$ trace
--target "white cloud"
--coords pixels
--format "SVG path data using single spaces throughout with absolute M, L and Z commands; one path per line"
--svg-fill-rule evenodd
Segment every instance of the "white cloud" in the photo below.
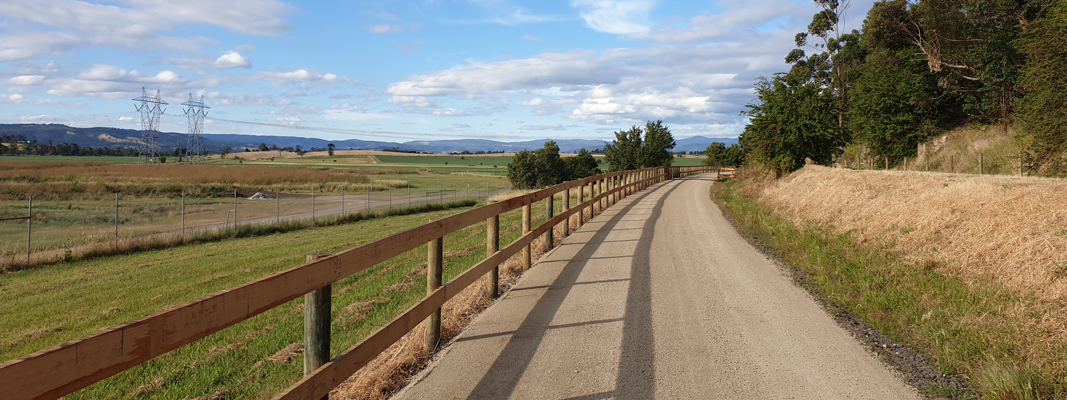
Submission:
M 42 75 L 24 75 L 22 76 L 17 76 L 9 79 L 7 83 L 14 85 L 35 85 L 41 83 L 46 77 Z
M 522 40 L 536 42 L 543 42 L 543 39 L 539 37 L 526 34 L 528 35 L 523 35 L 520 39 Z
M 331 86 L 336 83 L 355 83 L 355 81 L 346 77 L 340 77 L 332 73 L 320 74 L 312 70 L 304 69 L 291 70 L 289 71 L 278 69 L 258 72 L 247 77 L 250 79 L 261 79 L 270 82 L 275 86 L 282 86 L 292 84 L 299 84 L 303 87 L 318 86 Z
M 647 21 L 650 10 L 658 2 L 654 0 L 573 0 L 571 5 L 579 10 L 579 15 L 584 19 L 586 26 L 600 32 L 619 34 L 627 34 L 639 32 L 644 32 L 648 30 Z
M 34 122 L 53 121 L 57 118 L 50 116 L 41 114 L 39 115 L 31 115 L 21 116 L 19 120 L 22 122 Z
M 14 102 L 18 102 L 22 101 L 24 97 L 20 94 L 15 93 L 17 94 L 12 94 L 8 96 L 9 100 L 13 101 Z
M 0 16 L 7 20 L 7 34 L 0 35 L 0 62 L 24 59 L 46 54 L 62 52 L 81 47 L 112 47 L 133 50 L 160 49 L 191 53 L 200 51 L 203 44 L 218 44 L 217 40 L 194 36 L 166 36 L 159 33 L 177 30 L 177 25 L 204 24 L 217 26 L 243 34 L 275 36 L 291 27 L 282 18 L 292 11 L 292 7 L 278 0 L 236 0 L 220 10 L 217 3 L 209 0 L 192 0 L 177 2 L 130 1 L 123 5 L 96 4 L 78 0 L 6 0 L 0 4 Z
M 809 3 L 787 2 L 768 0 L 750 0 L 716 14 L 704 14 L 691 18 L 686 27 L 656 27 L 646 32 L 637 32 L 623 37 L 627 39 L 674 43 L 692 43 L 714 41 L 738 42 L 746 36 L 759 35 L 759 28 L 771 25 L 778 26 L 786 22 L 792 22 L 798 26 L 788 30 L 791 32 L 807 23 L 803 18 L 810 23 L 810 16 L 804 11 L 813 11 Z M 794 15 L 805 15 L 802 19 L 792 21 Z
M 392 96 L 389 101 L 410 108 L 416 101 L 424 106 L 434 105 L 436 110 L 447 109 L 453 101 L 480 101 L 484 99 L 519 98 L 494 107 L 494 111 L 508 108 L 508 104 L 529 108 L 537 116 L 563 114 L 568 120 L 606 125 L 625 125 L 660 119 L 680 128 L 689 126 L 704 129 L 738 129 L 725 134 L 738 134 L 745 118 L 738 115 L 753 98 L 753 83 L 756 77 L 769 75 L 787 68 L 783 58 L 792 48 L 793 34 L 804 29 L 810 17 L 793 20 L 782 16 L 814 12 L 814 7 L 801 5 L 775 6 L 767 0 L 754 0 L 758 3 L 719 3 L 726 9 L 715 15 L 706 13 L 679 24 L 657 27 L 645 33 L 633 34 L 625 38 L 654 42 L 640 47 L 611 49 L 598 52 L 579 50 L 543 53 L 532 57 L 469 64 L 407 77 L 387 86 L 385 93 Z M 618 3 L 574 2 L 581 5 L 622 6 Z
M 432 108 L 436 107 L 436 103 L 432 102 L 425 96 L 391 96 L 387 102 L 391 104 L 397 104 L 407 108 Z
M 528 101 L 518 103 L 519 105 L 524 106 L 532 106 L 530 107 L 539 106 L 545 104 L 544 100 L 540 98 L 535 98 Z
M 235 51 L 233 52 L 229 52 L 221 56 L 214 61 L 213 66 L 216 69 L 241 68 L 251 68 L 251 63 L 248 58 Z
M 449 108 L 450 109 L 433 110 L 432 115 L 436 116 L 455 117 L 462 116 L 466 116 L 467 114 L 460 110 Z

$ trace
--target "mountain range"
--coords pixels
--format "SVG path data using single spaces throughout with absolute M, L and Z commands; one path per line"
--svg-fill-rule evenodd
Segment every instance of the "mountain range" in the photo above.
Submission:
M 256 148 L 261 144 L 283 147 L 324 148 L 332 142 L 337 149 L 379 150 L 394 149 L 408 151 L 438 153 L 492 151 L 515 152 L 521 150 L 534 150 L 542 147 L 547 140 L 555 140 L 562 153 L 572 153 L 584 148 L 588 150 L 603 149 L 605 142 L 601 140 L 577 139 L 543 139 L 518 142 L 505 142 L 482 139 L 468 139 L 396 142 L 374 141 L 354 139 L 342 140 L 330 140 L 315 138 L 284 136 L 270 136 L 235 134 L 204 134 L 204 148 L 213 153 L 226 146 L 239 150 L 245 148 Z M 128 129 L 102 127 L 80 128 L 57 124 L 0 124 L 0 135 L 22 135 L 29 139 L 44 143 L 50 140 L 55 144 L 66 143 L 87 147 L 131 147 L 140 145 L 141 131 Z M 676 140 L 675 151 L 704 151 L 711 142 L 721 142 L 727 145 L 737 143 L 737 138 L 714 138 L 695 136 Z M 161 149 L 171 149 L 186 146 L 187 134 L 171 132 L 160 132 L 158 138 Z

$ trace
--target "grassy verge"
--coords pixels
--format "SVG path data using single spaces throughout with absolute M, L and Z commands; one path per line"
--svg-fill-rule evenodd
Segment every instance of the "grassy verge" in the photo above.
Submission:
M 939 272 L 936 263 L 914 266 L 891 251 L 892 243 L 859 243 L 847 234 L 837 234 L 815 223 L 796 225 L 745 193 L 746 180 L 713 186 L 712 193 L 728 217 L 760 245 L 800 271 L 808 288 L 831 305 L 846 310 L 895 340 L 916 349 L 945 374 L 959 378 L 984 399 L 1011 399 L 1063 398 L 1065 394 L 1062 362 L 1066 348 L 1052 344 L 1038 353 L 1022 351 L 1021 338 L 1030 333 L 1027 321 L 1040 320 L 1043 311 L 1017 306 L 1024 300 L 990 281 L 970 282 Z M 975 394 L 932 383 L 919 388 L 927 395 L 967 398 Z

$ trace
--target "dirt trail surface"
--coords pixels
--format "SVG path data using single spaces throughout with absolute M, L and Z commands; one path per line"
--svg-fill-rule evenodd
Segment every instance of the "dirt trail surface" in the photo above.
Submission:
M 708 194 L 712 176 L 705 175 L 662 183 L 620 202 L 573 234 L 529 271 L 511 291 L 462 333 L 416 381 L 397 394 L 398 399 L 485 399 L 732 398 L 755 399 L 917 399 L 919 394 L 836 324 L 806 292 L 796 286 L 781 269 L 745 241 L 724 218 Z

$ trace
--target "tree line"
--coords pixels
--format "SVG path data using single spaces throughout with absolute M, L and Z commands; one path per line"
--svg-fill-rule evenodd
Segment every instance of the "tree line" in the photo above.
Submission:
M 139 150 L 135 147 L 92 147 L 65 143 L 55 144 L 51 139 L 42 144 L 35 139 L 28 139 L 23 135 L 5 135 L 0 135 L 0 155 L 50 155 L 73 156 L 138 156 Z
M 844 31 L 840 17 L 849 8 L 849 1 L 815 0 L 822 10 L 814 15 L 808 29 L 795 35 L 796 48 L 786 55 L 789 71 L 758 79 L 755 86 L 756 100 L 743 112 L 750 120 L 739 140 L 744 158 L 783 173 L 802 167 L 806 159 L 829 165 L 850 146 L 862 146 L 871 156 L 897 163 L 917 153 L 918 145 L 952 128 L 969 123 L 997 124 L 1006 135 L 1011 124 L 1022 128 L 1018 139 L 1027 144 L 1023 159 L 1025 169 L 1049 175 L 1067 174 L 1067 27 L 1067 2 L 1050 0 L 885 0 L 874 3 L 860 30 Z
M 660 121 L 648 121 L 644 127 L 633 126 L 629 130 L 614 132 L 615 138 L 611 143 L 606 143 L 603 151 L 605 160 L 598 160 L 593 157 L 594 153 L 581 148 L 574 157 L 561 158 L 559 154 L 559 146 L 553 141 L 546 142 L 543 148 L 532 151 L 520 150 L 508 165 L 508 178 L 514 188 L 521 189 L 541 188 L 602 173 L 601 164 L 607 162 L 609 172 L 665 166 L 671 166 L 674 156 L 671 151 L 675 146 L 675 141 L 668 127 Z

